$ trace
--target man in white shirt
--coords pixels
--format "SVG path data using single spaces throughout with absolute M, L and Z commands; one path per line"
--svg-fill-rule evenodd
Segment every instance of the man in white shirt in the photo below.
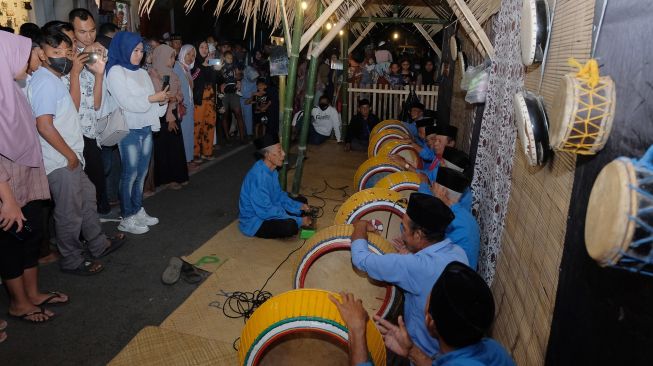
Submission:
M 74 48 L 80 53 L 88 53 L 86 64 L 83 68 L 73 68 L 70 74 L 63 76 L 62 80 L 69 89 L 73 101 L 77 108 L 84 141 L 84 150 L 83 154 L 85 162 L 84 170 L 95 187 L 98 213 L 104 215 L 111 211 L 106 190 L 105 170 L 102 158 L 102 151 L 97 140 L 98 135 L 97 124 L 102 104 L 103 84 L 105 63 L 104 56 L 105 50 L 103 46 L 96 42 L 96 24 L 92 15 L 88 10 L 81 8 L 71 10 L 69 14 L 69 20 L 73 27 L 76 44 Z
M 96 210 L 95 189 L 82 169 L 84 162 L 83 154 L 84 142 L 77 111 L 70 95 L 60 78 L 71 72 L 73 61 L 72 43 L 68 36 L 55 29 L 44 29 L 40 43 L 42 50 L 38 52 L 43 65 L 34 72 L 28 88 L 28 96 L 39 133 L 45 168 L 52 197 L 55 205 L 53 213 L 57 235 L 57 244 L 62 257 L 59 263 L 63 272 L 81 275 L 91 275 L 99 273 L 103 268 L 100 262 L 87 259 L 86 249 L 93 258 L 100 258 L 119 248 L 124 242 L 124 233 L 110 239 L 103 233 Z M 85 245 L 80 239 L 80 235 L 85 239 Z
M 341 143 L 341 121 L 340 116 L 336 109 L 330 106 L 329 99 L 327 96 L 320 97 L 318 107 L 313 108 L 312 113 L 311 111 L 312 122 L 310 126 L 308 144 L 320 145 L 330 138 L 332 131 L 334 132 L 338 143 Z

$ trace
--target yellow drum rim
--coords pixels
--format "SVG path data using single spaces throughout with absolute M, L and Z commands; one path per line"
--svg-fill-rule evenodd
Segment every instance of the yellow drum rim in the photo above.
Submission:
M 370 132 L 370 136 L 372 136 L 384 130 L 389 129 L 393 129 L 400 130 L 407 134 L 411 134 L 410 133 L 406 127 L 405 127 L 401 121 L 397 120 L 386 120 L 379 122 Z
M 422 159 L 420 158 L 419 153 L 411 144 L 404 142 L 400 140 L 387 140 L 381 144 L 377 152 L 377 156 L 388 156 L 393 155 L 405 150 L 408 150 L 412 152 L 414 160 L 410 162 L 417 166 L 417 168 L 421 168 L 422 163 Z
M 385 202 L 389 206 L 396 210 L 398 214 L 404 214 L 407 208 L 407 204 L 401 194 L 390 189 L 378 188 L 369 188 L 355 193 L 351 196 L 342 204 L 337 213 L 334 220 L 334 224 L 351 224 L 356 217 L 365 212 L 365 206 L 373 202 Z
M 400 130 L 394 129 L 387 129 L 370 136 L 370 140 L 368 146 L 368 157 L 372 157 L 376 156 L 381 146 L 381 144 L 388 140 L 394 140 L 409 139 L 410 135 Z
M 636 191 L 631 186 L 638 186 L 636 173 L 631 161 L 625 158 L 617 158 L 603 168 L 594 182 L 587 208 L 585 227 L 585 241 L 588 254 L 602 266 L 607 266 L 615 264 L 620 260 L 622 253 L 628 249 L 635 233 L 636 223 L 628 217 L 637 215 L 639 204 Z
M 367 160 L 360 165 L 355 173 L 353 187 L 358 191 L 364 188 L 364 186 L 369 178 L 368 176 L 373 173 L 379 173 L 385 171 L 390 171 L 394 172 L 401 171 L 404 169 L 400 164 L 390 159 L 386 156 L 376 156 Z
M 556 150 L 585 155 L 593 155 L 603 149 L 608 139 L 612 129 L 616 105 L 616 87 L 611 77 L 607 76 L 600 77 L 597 86 L 593 88 L 588 85 L 587 81 L 577 78 L 574 73 L 563 75 L 561 80 L 558 93 L 554 101 L 549 133 L 551 147 Z M 594 123 L 595 117 L 591 123 L 586 123 L 577 114 L 582 111 L 589 115 L 591 111 L 604 111 L 598 123 Z M 592 99 L 592 105 L 588 105 L 580 100 L 581 95 L 590 95 Z M 598 90 L 606 90 L 605 96 L 599 95 Z M 593 143 L 586 143 L 585 138 L 593 138 Z M 588 131 L 588 124 L 597 132 Z M 575 136 L 571 136 L 572 131 L 578 132 Z M 581 126 L 582 130 L 577 126 Z
M 307 241 L 297 255 L 292 276 L 293 284 L 293 288 L 304 288 L 303 282 L 314 261 L 323 255 L 336 250 L 350 250 L 351 246 L 351 236 L 353 232 L 353 225 L 343 224 L 345 225 L 334 225 L 320 230 Z M 395 253 L 396 251 L 390 242 L 376 233 L 368 233 L 368 248 L 374 253 L 380 255 L 388 253 Z M 396 287 L 388 284 L 389 290 L 386 295 L 387 305 L 385 302 L 377 314 L 386 319 L 396 304 L 392 301 L 396 299 L 399 292 Z
M 242 330 L 238 352 L 240 364 L 246 366 L 252 366 L 258 364 L 258 359 L 271 344 L 279 337 L 299 331 L 307 331 L 325 333 L 345 343 L 348 341 L 347 328 L 335 305 L 328 298 L 329 293 L 340 300 L 339 294 L 317 289 L 296 289 L 274 296 L 261 305 L 247 322 Z M 381 334 L 370 318 L 367 323 L 367 343 L 371 361 L 375 365 L 385 365 L 386 359 L 385 347 Z
M 391 174 L 383 178 L 377 182 L 374 188 L 381 188 L 388 189 L 392 190 L 396 192 L 400 192 L 404 190 L 412 190 L 417 191 L 421 183 L 420 175 L 411 171 L 399 171 Z

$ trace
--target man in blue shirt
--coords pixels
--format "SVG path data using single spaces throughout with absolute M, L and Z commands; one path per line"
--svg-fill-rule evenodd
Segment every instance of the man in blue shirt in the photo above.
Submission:
M 384 339 L 386 347 L 397 354 L 409 358 L 412 364 L 420 366 L 514 366 L 515 362 L 499 343 L 490 338 L 484 338 L 494 319 L 495 306 L 491 290 L 482 278 L 472 269 L 460 262 L 451 262 L 446 267 L 432 288 L 425 310 L 424 321 L 431 335 L 439 341 L 440 352 L 433 357 L 426 354 L 415 343 L 400 316 L 398 326 L 376 316 L 375 319 Z M 372 366 L 371 362 L 365 361 L 367 353 L 365 338 L 365 327 L 361 325 L 367 317 L 367 313 L 362 309 L 362 304 L 350 294 L 343 294 L 341 302 L 333 298 L 349 330 L 349 338 L 355 341 L 350 343 L 351 364 L 362 366 Z
M 409 121 L 402 121 L 403 125 L 407 128 L 412 138 L 415 139 L 418 137 L 418 129 L 415 123 L 418 120 L 422 119 L 424 116 L 425 105 L 418 103 L 411 106 L 409 110 Z
M 441 201 L 433 196 L 414 192 L 410 197 L 406 214 L 402 218 L 402 232 L 401 239 L 409 252 L 408 254 L 392 254 L 378 255 L 368 250 L 367 231 L 374 231 L 372 224 L 366 221 L 360 221 L 354 224 L 351 251 L 353 266 L 367 273 L 370 278 L 394 284 L 403 289 L 405 298 L 404 311 L 408 332 L 418 345 L 429 355 L 435 355 L 439 350 L 437 341 L 430 336 L 423 320 L 428 294 L 434 284 L 447 264 L 453 261 L 468 262 L 464 251 L 445 237 L 445 230 L 454 217 L 450 209 Z
M 310 209 L 305 198 L 300 196 L 296 199 L 290 198 L 286 192 L 282 191 L 279 182 L 277 168 L 282 166 L 285 154 L 276 135 L 266 135 L 262 138 L 254 141 L 259 159 L 247 174 L 241 188 L 239 204 L 239 228 L 244 235 L 264 238 L 280 238 L 294 236 L 298 231 L 299 227 L 310 225 L 310 218 L 302 215 Z

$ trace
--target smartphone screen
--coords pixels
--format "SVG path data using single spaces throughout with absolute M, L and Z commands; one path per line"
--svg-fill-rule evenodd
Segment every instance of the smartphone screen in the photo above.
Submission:
M 220 65 L 221 63 L 221 59 L 216 58 L 214 59 L 210 59 L 207 61 L 209 66 L 213 66 Z
M 163 83 L 162 86 L 162 90 L 166 90 L 164 89 L 169 86 L 170 80 L 170 76 L 168 75 L 164 75 L 162 78 Z
M 89 64 L 94 64 L 99 58 L 99 54 L 94 52 L 84 52 L 81 54 L 88 54 L 89 57 L 85 63 L 91 65 Z

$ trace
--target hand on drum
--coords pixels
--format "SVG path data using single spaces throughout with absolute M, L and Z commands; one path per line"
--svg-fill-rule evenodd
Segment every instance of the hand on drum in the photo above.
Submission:
M 360 299 L 356 299 L 352 293 L 340 292 L 341 297 L 340 301 L 331 295 L 328 296 L 331 302 L 335 304 L 348 329 L 352 332 L 356 332 L 360 333 L 365 331 L 368 318 L 367 312 L 364 308 Z
M 378 231 L 374 224 L 370 221 L 364 220 L 359 220 L 353 223 L 355 229 L 359 229 L 361 231 L 372 232 L 376 232 Z
M 397 253 L 402 254 L 408 254 L 410 253 L 404 243 L 400 236 L 399 237 L 392 240 L 392 244 Z
M 375 314 L 374 319 L 378 328 L 383 336 L 385 345 L 390 350 L 400 356 L 407 357 L 413 347 L 413 343 L 408 333 L 402 316 L 398 316 L 398 326 L 393 324 Z

